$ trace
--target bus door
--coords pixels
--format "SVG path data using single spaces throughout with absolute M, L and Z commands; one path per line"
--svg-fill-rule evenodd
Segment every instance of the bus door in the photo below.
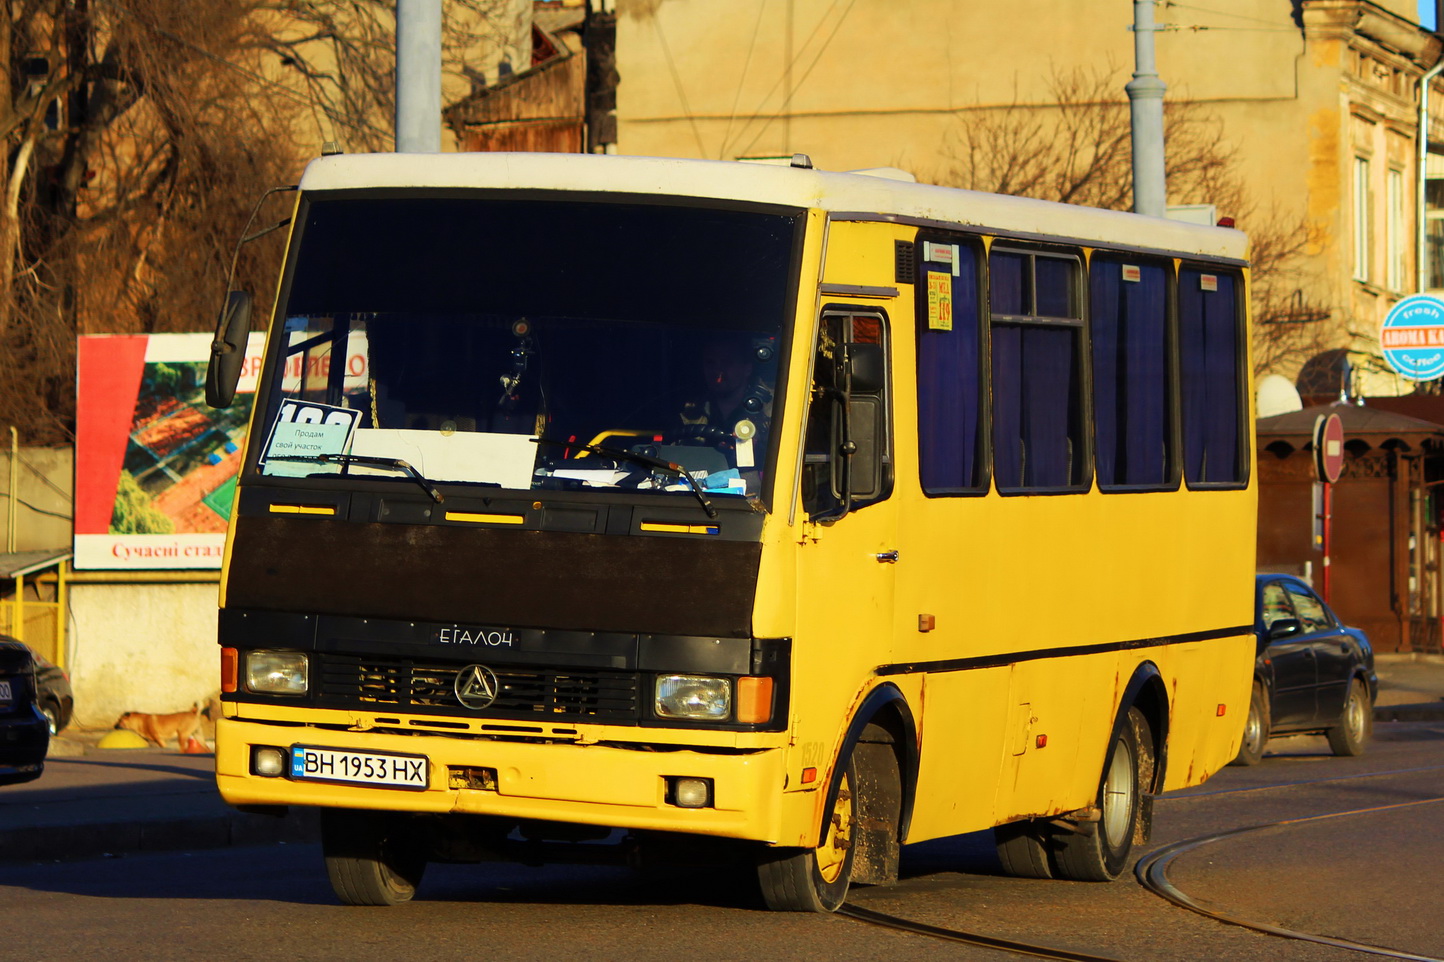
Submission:
M 889 316 L 884 309 L 829 305 L 822 310 L 816 343 L 801 484 L 802 542 L 799 557 L 798 639 L 794 650 L 798 672 L 819 672 L 807 688 L 831 703 L 817 706 L 811 722 L 840 718 L 875 667 L 889 660 L 898 551 L 892 468 Z M 817 731 L 822 750 L 829 751 L 842 732 Z

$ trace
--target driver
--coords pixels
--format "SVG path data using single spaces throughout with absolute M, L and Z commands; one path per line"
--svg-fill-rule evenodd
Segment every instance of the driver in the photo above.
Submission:
M 734 332 L 720 332 L 706 338 L 701 353 L 702 396 L 683 405 L 679 417 L 684 429 L 708 427 L 715 430 L 699 433 L 724 435 L 727 440 L 749 440 L 755 437 L 765 437 L 770 423 L 773 396 L 757 371 L 758 353 L 749 334 Z

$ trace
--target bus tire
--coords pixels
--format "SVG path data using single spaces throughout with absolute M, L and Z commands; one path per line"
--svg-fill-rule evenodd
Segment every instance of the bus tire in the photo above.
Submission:
M 1356 677 L 1351 683 L 1338 725 L 1329 729 L 1325 733 L 1332 752 L 1337 756 L 1357 756 L 1363 753 L 1372 735 L 1372 725 L 1373 707 L 1363 682 Z
M 1109 747 L 1096 801 L 1101 816 L 1097 822 L 1081 822 L 1072 830 L 1064 830 L 1055 835 L 1053 846 L 1053 868 L 1056 877 L 1079 881 L 1110 881 L 1118 877 L 1126 866 L 1134 838 L 1142 801 L 1141 774 L 1152 767 L 1142 759 L 1142 752 L 1151 751 L 1152 744 L 1148 723 L 1137 707 L 1130 706 Z
M 817 848 L 781 848 L 765 850 L 759 858 L 757 872 L 762 898 L 768 908 L 775 911 L 834 912 L 843 904 L 850 884 L 858 825 L 858 815 L 854 797 L 857 775 L 854 757 L 850 756 L 841 773 L 837 796 L 822 845 Z
M 333 890 L 343 904 L 376 906 L 400 904 L 412 900 L 426 866 L 426 856 L 418 836 L 404 816 L 337 809 L 322 809 L 320 813 L 323 856 Z
M 997 826 L 993 830 L 996 850 L 1004 872 L 1013 877 L 1046 879 L 1054 877 L 1048 852 L 1049 834 L 1040 820 L 1027 819 Z
M 1237 766 L 1253 766 L 1261 761 L 1269 735 L 1271 720 L 1268 696 L 1261 683 L 1256 681 L 1253 685 L 1248 713 L 1239 752 L 1229 764 Z

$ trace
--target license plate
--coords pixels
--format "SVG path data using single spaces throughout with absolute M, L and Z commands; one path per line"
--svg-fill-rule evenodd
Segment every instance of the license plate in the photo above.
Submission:
M 424 790 L 428 787 L 428 759 L 424 756 L 348 751 L 298 745 L 291 748 L 291 779 L 312 780 L 360 784 L 384 787 Z
M 0 702 L 9 702 L 13 699 L 11 684 L 9 680 L 0 680 Z

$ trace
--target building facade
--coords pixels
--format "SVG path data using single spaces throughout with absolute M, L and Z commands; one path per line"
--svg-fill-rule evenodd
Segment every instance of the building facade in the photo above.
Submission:
M 1304 394 L 1337 394 L 1344 370 L 1352 370 L 1357 394 L 1406 394 L 1413 386 L 1394 377 L 1381 360 L 1377 331 L 1390 306 L 1409 292 L 1444 287 L 1444 154 L 1430 154 L 1421 177 L 1418 126 L 1420 79 L 1441 57 L 1441 41 L 1419 24 L 1415 0 L 1214 0 L 1207 5 L 1159 4 L 1155 40 L 1159 73 L 1168 85 L 1169 110 L 1181 118 L 1170 161 L 1185 169 L 1191 155 L 1217 168 L 1210 172 L 1176 170 L 1170 175 L 1169 204 L 1213 207 L 1254 237 L 1257 371 L 1304 380 Z M 1127 168 L 1129 145 L 1116 143 L 1117 120 L 1134 62 L 1131 5 L 1113 0 L 896 0 L 887 4 L 822 0 L 618 0 L 618 148 L 621 153 L 734 159 L 806 153 L 826 170 L 900 166 L 924 181 L 957 183 L 958 167 L 987 167 L 979 153 L 1025 158 L 1046 148 L 1050 130 L 1077 137 L 1081 123 L 1063 110 L 1108 112 L 1113 126 L 1096 131 L 1095 158 Z M 1434 83 L 1429 140 L 1444 152 L 1444 85 Z M 1431 199 L 1424 277 L 1417 271 L 1420 191 Z M 1033 128 L 1034 143 L 1006 142 Z M 1048 183 L 1021 192 L 1050 196 Z

